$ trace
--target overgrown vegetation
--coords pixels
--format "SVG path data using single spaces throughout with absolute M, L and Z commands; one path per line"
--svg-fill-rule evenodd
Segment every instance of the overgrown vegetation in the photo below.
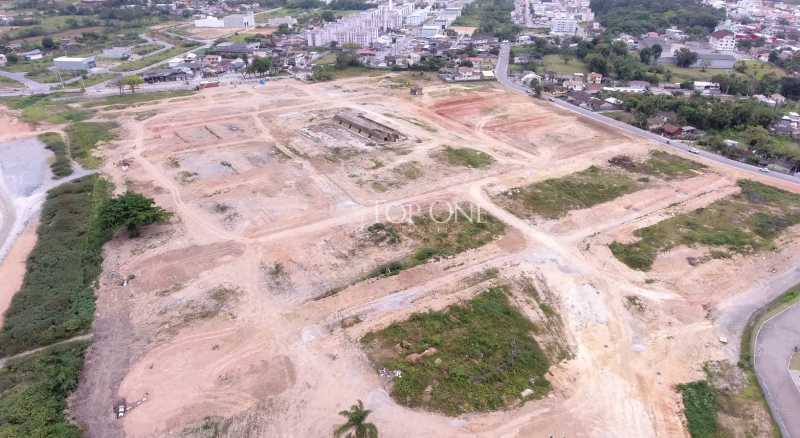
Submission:
M 557 178 L 552 178 L 523 187 L 513 188 L 502 193 L 496 200 L 517 216 L 528 219 L 538 216 L 548 219 L 558 219 L 572 210 L 589 208 L 639 190 L 645 187 L 651 175 L 666 180 L 695 176 L 704 169 L 704 165 L 661 151 L 651 151 L 646 160 L 638 162 L 625 155 L 616 156 L 609 160 L 610 168 L 592 166 L 585 170 Z
M 548 179 L 525 187 L 512 189 L 502 194 L 502 203 L 516 215 L 520 217 L 529 218 L 533 216 L 541 216 L 548 219 L 556 219 L 565 215 L 571 210 L 588 208 L 614 199 L 625 194 L 634 192 L 641 188 L 641 184 L 625 172 L 612 169 L 593 166 L 585 170 L 562 177 Z
M 20 110 L 20 116 L 23 121 L 34 124 L 46 122 L 47 123 L 58 124 L 81 121 L 90 118 L 93 112 L 73 107 L 62 98 L 54 94 L 49 95 L 36 95 L 20 97 L 1 98 L 0 102 L 6 105 L 13 110 Z
M 38 137 L 46 146 L 50 150 L 54 153 L 54 158 L 50 165 L 51 171 L 57 178 L 61 178 L 73 174 L 72 164 L 68 153 L 66 144 L 61 134 L 54 132 L 48 132 L 39 135 Z
M 81 436 L 80 429 L 65 418 L 66 398 L 77 386 L 87 343 L 71 343 L 52 347 L 46 350 L 27 357 L 10 362 L 0 372 L 0 437 L 44 437 L 77 438 Z
M 470 26 L 477 27 L 480 34 L 490 34 L 504 40 L 514 40 L 521 29 L 511 21 L 511 13 L 514 8 L 514 2 L 511 0 L 476 0 L 464 6 L 461 14 L 453 24 L 457 26 Z
M 171 213 L 156 205 L 153 200 L 135 192 L 125 192 L 106 201 L 100 209 L 98 220 L 101 227 L 112 234 L 123 228 L 127 229 L 130 237 L 137 237 L 139 233 L 139 227 L 165 222 L 171 217 Z
M 453 166 L 459 166 L 473 168 L 482 168 L 490 166 L 495 161 L 492 156 L 484 152 L 471 148 L 466 147 L 456 148 L 449 146 L 445 147 L 444 155 L 447 163 Z
M 111 235 L 100 227 L 97 218 L 98 210 L 110 194 L 109 184 L 96 176 L 88 176 L 59 186 L 49 192 L 42 210 L 37 242 L 28 259 L 26 274 L 21 288 L 14 297 L 6 314 L 6 321 L 0 332 L 0 355 L 9 355 L 69 338 L 86 331 L 91 325 L 94 312 L 94 284 L 101 270 L 102 246 Z
M 412 224 L 380 224 L 382 233 L 388 235 L 390 239 L 407 239 L 416 243 L 417 247 L 412 255 L 379 266 L 368 273 L 367 278 L 390 276 L 395 275 L 402 271 L 435 259 L 452 256 L 468 250 L 480 247 L 492 241 L 504 233 L 505 225 L 487 213 L 476 209 L 472 211 L 467 208 L 456 211 L 441 211 L 430 214 L 421 214 L 412 218 Z M 369 228 L 377 227 L 377 223 Z
M 670 26 L 675 26 L 686 31 L 691 35 L 697 37 L 703 36 L 713 31 L 718 22 L 722 20 L 724 14 L 719 10 L 695 0 L 669 0 L 656 2 L 645 0 L 593 0 L 590 5 L 599 22 L 612 34 L 622 32 L 638 35 L 652 31 L 661 33 Z
M 101 163 L 100 159 L 93 154 L 94 150 L 99 143 L 112 140 L 116 137 L 113 131 L 119 126 L 114 122 L 77 122 L 68 126 L 65 130 L 68 137 L 70 147 L 70 151 L 73 158 L 86 168 L 97 168 Z
M 800 195 L 788 192 L 750 180 L 740 180 L 738 184 L 742 193 L 715 202 L 707 207 L 684 213 L 650 226 L 636 230 L 634 234 L 640 240 L 627 244 L 613 242 L 610 246 L 612 253 L 621 261 L 633 269 L 646 271 L 650 269 L 655 259 L 659 253 L 680 245 L 702 245 L 726 249 L 728 253 L 722 252 L 720 256 L 736 253 L 743 254 L 772 249 L 774 239 L 785 229 L 800 222 Z
M 401 372 L 394 380 L 391 395 L 401 404 L 412 407 L 419 407 L 451 415 L 457 415 L 468 412 L 495 410 L 510 406 L 522 398 L 541 398 L 552 388 L 545 377 L 550 365 L 546 356 L 530 333 L 533 329 L 532 323 L 510 304 L 505 287 L 495 287 L 486 290 L 476 297 L 460 305 L 454 305 L 444 310 L 413 314 L 407 321 L 394 323 L 383 330 L 367 334 L 361 341 L 376 368 Z
M 716 396 L 706 380 L 701 380 L 685 384 L 678 385 L 678 391 L 681 393 L 684 407 L 684 413 L 687 420 L 687 424 L 690 435 L 694 438 L 716 438 L 718 430 L 717 415 L 717 405 Z

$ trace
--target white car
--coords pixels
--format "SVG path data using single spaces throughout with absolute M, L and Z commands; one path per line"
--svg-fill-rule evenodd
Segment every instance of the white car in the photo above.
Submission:
M 697 148 L 691 147 L 687 151 L 693 154 L 699 154 L 700 151 Z
M 770 169 L 766 167 L 762 167 L 764 168 L 759 168 L 759 171 L 763 173 L 769 173 L 770 171 Z

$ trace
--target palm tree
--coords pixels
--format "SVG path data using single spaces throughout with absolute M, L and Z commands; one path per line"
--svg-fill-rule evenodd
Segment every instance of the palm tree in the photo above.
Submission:
M 334 438 L 378 438 L 378 431 L 374 424 L 364 422 L 371 412 L 370 410 L 365 410 L 362 400 L 357 400 L 357 404 L 352 405 L 350 409 L 339 412 L 339 414 L 347 418 L 347 422 L 337 427 L 334 433 Z

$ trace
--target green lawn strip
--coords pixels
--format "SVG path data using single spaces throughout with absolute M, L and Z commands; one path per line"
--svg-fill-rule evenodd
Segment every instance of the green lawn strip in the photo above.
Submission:
M 506 207 L 519 217 L 528 218 L 535 216 L 540 216 L 550 219 L 556 219 L 565 215 L 571 210 L 588 208 L 614 199 L 620 196 L 637 191 L 642 188 L 642 184 L 638 182 L 629 174 L 621 170 L 592 166 L 585 170 L 562 177 L 549 179 L 524 187 L 511 189 L 501 195 L 505 201 L 510 201 Z
M 445 161 L 452 166 L 457 166 L 473 168 L 482 168 L 490 166 L 495 161 L 492 156 L 484 152 L 472 148 L 464 147 L 456 148 L 449 146 L 447 146 L 444 151 Z
M 33 96 L 16 97 L 12 97 L 0 99 L 0 101 L 11 109 L 21 111 L 20 117 L 23 121 L 34 124 L 42 123 L 61 124 L 71 122 L 81 121 L 89 118 L 93 115 L 93 111 L 75 108 L 65 101 L 54 95 L 31 95 Z
M 22 287 L 15 295 L 5 316 L 5 323 L 0 332 L 0 356 L 7 356 L 70 338 L 85 332 L 90 328 L 94 314 L 94 284 L 101 270 L 103 244 L 110 238 L 109 234 L 101 229 L 97 220 L 98 210 L 103 201 L 110 196 L 110 184 L 92 175 L 62 185 L 49 191 L 42 210 L 37 241 L 27 261 L 27 268 Z
M 114 109 L 121 109 L 125 107 L 142 103 L 146 103 L 170 98 L 191 96 L 196 92 L 192 90 L 176 90 L 174 91 L 166 91 L 146 93 L 115 95 L 109 96 L 99 100 L 95 100 L 84 103 L 84 106 L 90 108 L 94 107 L 115 105 Z
M 705 245 L 717 248 L 716 256 L 724 257 L 734 253 L 743 254 L 772 249 L 774 238 L 788 227 L 800 223 L 800 195 L 791 193 L 750 180 L 739 180 L 741 193 L 715 202 L 707 207 L 681 214 L 647 227 L 636 230 L 633 235 L 640 238 L 637 242 L 626 244 L 614 242 L 610 245 L 611 252 L 621 261 L 633 269 L 645 271 L 650 269 L 658 254 L 680 245 Z
M 466 208 L 459 212 L 437 212 L 432 215 L 422 214 L 414 217 L 411 224 L 380 224 L 386 229 L 390 229 L 389 233 L 398 237 L 397 241 L 408 239 L 413 241 L 418 245 L 414 253 L 404 258 L 380 265 L 367 274 L 367 278 L 382 277 L 395 275 L 404 270 L 412 268 L 431 260 L 455 255 L 468 250 L 480 247 L 489 243 L 504 233 L 505 225 L 486 212 L 480 211 L 480 217 L 474 217 L 468 218 L 469 212 Z
M 566 57 L 567 61 L 565 63 L 565 58 L 561 55 L 550 54 L 543 57 L 543 67 L 544 71 L 550 71 L 562 74 L 585 73 L 589 73 L 589 68 L 584 62 L 571 55 Z
M 469 412 L 496 410 L 510 406 L 520 400 L 522 392 L 529 388 L 533 391 L 529 398 L 542 398 L 552 387 L 545 377 L 550 365 L 546 356 L 531 334 L 534 328 L 532 323 L 509 302 L 505 287 L 493 287 L 465 303 L 451 306 L 444 310 L 413 314 L 408 320 L 395 323 L 382 330 L 366 334 L 361 343 L 377 369 L 399 370 L 402 374 L 394 379 L 391 395 L 397 402 L 406 406 L 423 408 L 451 415 L 458 415 Z M 414 360 L 407 355 L 431 352 L 435 347 L 436 353 Z
M 85 352 L 88 342 L 76 342 L 51 347 L 41 352 L 10 362 L 0 372 L 0 437 L 44 437 L 77 438 L 81 436 L 80 429 L 65 417 L 66 400 L 68 396 L 77 386 Z
M 58 179 L 72 174 L 73 172 L 71 160 L 70 160 L 66 144 L 61 134 L 56 132 L 46 132 L 38 136 L 39 140 L 43 142 L 49 150 L 53 152 L 55 156 L 50 165 L 51 170 Z
M 717 402 L 715 394 L 708 382 L 704 380 L 678 385 L 678 391 L 681 393 L 684 407 L 684 414 L 687 420 L 688 429 L 692 438 L 716 438 L 719 427 L 717 420 Z
M 192 49 L 189 47 L 174 47 L 156 54 L 145 56 L 136 60 L 127 61 L 113 67 L 111 70 L 115 72 L 127 72 L 142 69 L 154 64 L 177 56 L 186 53 Z
M 84 167 L 91 169 L 97 168 L 102 162 L 92 153 L 97 146 L 101 142 L 113 140 L 115 137 L 113 130 L 117 128 L 118 124 L 114 122 L 77 122 L 68 126 L 65 130 L 68 137 L 70 150 L 72 157 Z

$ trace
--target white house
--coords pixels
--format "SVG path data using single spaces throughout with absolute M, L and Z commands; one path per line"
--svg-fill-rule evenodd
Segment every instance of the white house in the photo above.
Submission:
M 727 30 L 719 30 L 712 33 L 709 37 L 709 42 L 712 48 L 717 51 L 722 52 L 735 52 L 736 46 L 735 35 L 731 32 Z

